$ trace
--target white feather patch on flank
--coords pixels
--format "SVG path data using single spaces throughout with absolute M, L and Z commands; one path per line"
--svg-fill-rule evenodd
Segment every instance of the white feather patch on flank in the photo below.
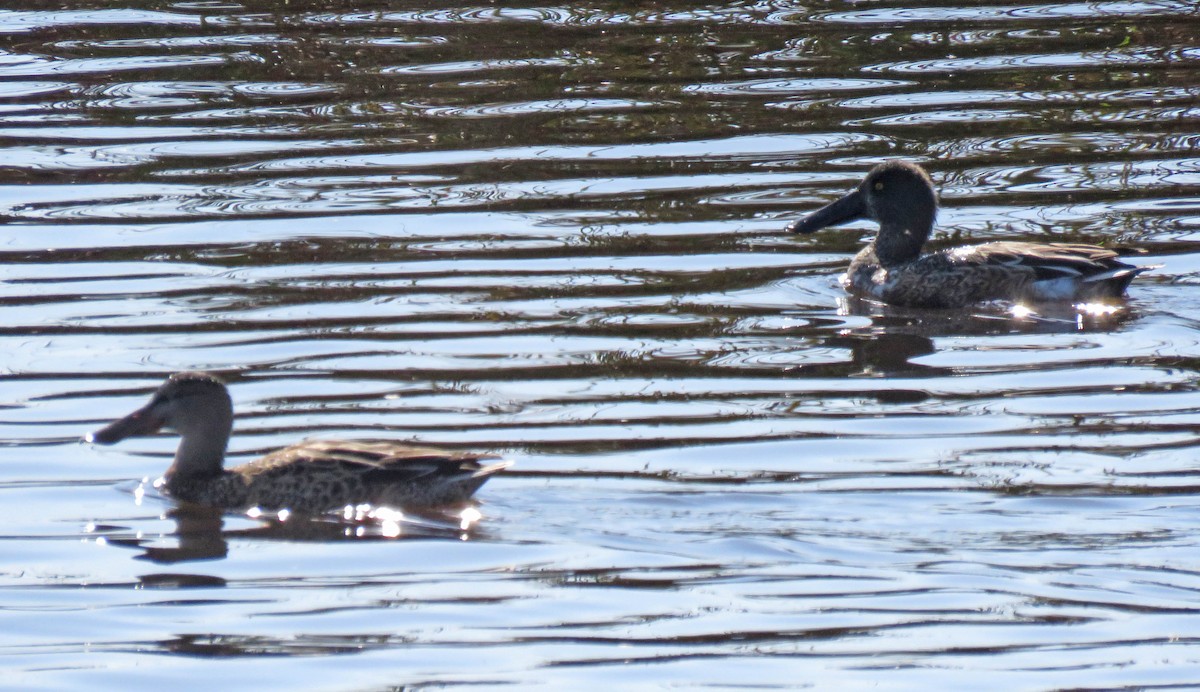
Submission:
M 1033 282 L 1031 286 L 1033 294 L 1038 300 L 1069 300 L 1074 298 L 1079 284 L 1079 279 L 1075 277 L 1062 277 L 1064 278 L 1046 279 Z

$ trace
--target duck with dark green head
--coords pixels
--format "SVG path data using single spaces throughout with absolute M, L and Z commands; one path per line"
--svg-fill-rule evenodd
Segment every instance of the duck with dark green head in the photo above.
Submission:
M 149 434 L 170 427 L 182 437 L 173 462 L 164 475 L 163 489 L 174 498 L 195 504 L 233 510 L 254 508 L 318 513 L 360 504 L 398 508 L 427 507 L 463 503 L 493 474 L 511 465 L 505 462 L 480 464 L 491 456 L 384 442 L 309 440 L 284 448 L 236 468 L 224 469 L 224 458 L 233 423 L 232 402 L 223 381 L 203 371 L 176 373 L 163 383 L 145 406 L 85 438 L 88 442 L 109 445 L 132 436 Z
M 925 255 L 920 254 L 932 231 L 937 211 L 937 197 L 931 179 L 921 167 L 904 161 L 889 161 L 875 166 L 854 191 L 788 226 L 789 232 L 807 234 L 819 229 L 859 219 L 876 220 L 880 228 L 874 240 L 855 256 L 842 280 L 848 291 L 893 305 L 935 308 L 956 308 L 987 301 L 1038 302 L 1067 301 L 1083 303 L 1121 298 L 1134 277 L 1150 268 L 1119 262 L 1117 252 L 1094 245 L 1004 241 L 957 247 Z

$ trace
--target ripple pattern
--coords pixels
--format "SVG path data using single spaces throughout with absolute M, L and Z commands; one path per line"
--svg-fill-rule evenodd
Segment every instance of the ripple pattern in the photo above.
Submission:
M 1196 4 L 1169 0 L 1025 4 L 770 3 L 559 5 L 324 2 L 119 2 L 56 10 L 19 0 L 0 10 L 0 485 L 5 551 L 0 560 L 0 657 L 15 687 L 243 686 L 266 677 L 297 688 L 460 688 L 719 687 L 1082 688 L 1197 686 L 1200 639 L 1190 633 L 1200 575 L 1200 360 L 1200 122 Z M 173 505 L 146 484 L 167 466 L 175 440 L 162 434 L 103 450 L 78 444 L 79 435 L 138 405 L 169 371 L 209 368 L 229 379 L 239 413 L 229 458 L 237 463 L 307 435 L 402 439 L 503 453 L 518 464 L 483 488 L 478 525 L 439 513 L 382 521 L 214 515 Z M 1131 261 L 1162 266 L 1138 279 L 1126 308 L 1107 315 L 1048 307 L 1020 317 L 996 305 L 958 313 L 892 309 L 847 298 L 835 280 L 870 229 L 866 223 L 800 240 L 780 234 L 786 222 L 849 189 L 873 163 L 896 156 L 924 163 L 943 193 L 937 243 L 1007 239 L 1102 243 L 1141 250 Z

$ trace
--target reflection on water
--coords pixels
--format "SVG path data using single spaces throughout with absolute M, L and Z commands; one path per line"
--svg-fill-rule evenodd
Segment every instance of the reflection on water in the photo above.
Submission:
M 229 541 L 242 539 L 287 541 L 291 542 L 431 538 L 470 540 L 478 532 L 477 525 L 484 516 L 474 507 L 412 514 L 389 508 L 347 507 L 343 515 L 314 518 L 290 515 L 286 512 L 264 516 L 253 510 L 248 516 L 259 521 L 248 527 L 225 529 L 225 515 L 219 510 L 191 505 L 182 505 L 167 510 L 163 517 L 174 523 L 167 530 L 152 537 L 141 530 L 131 532 L 129 527 L 91 524 L 87 530 L 106 544 L 140 550 L 136 558 L 162 564 L 222 559 L 229 553 Z
M 878 685 L 919 688 L 1193 687 L 1199 643 L 1190 627 L 1200 575 L 1196 456 L 1199 352 L 1200 139 L 1194 2 L 1122 2 L 901 6 L 896 3 L 536 6 L 377 6 L 343 2 L 87 4 L 60 10 L 21 0 L 0 11 L 0 411 L 0 510 L 6 523 L 0 585 L 6 684 L 26 688 L 257 685 L 262 678 L 301 688 L 460 687 L 715 686 Z M 498 451 L 518 464 L 479 493 L 478 520 L 454 516 L 223 516 L 128 493 L 129 480 L 162 473 L 175 441 L 160 435 L 107 451 L 78 444 L 79 435 L 139 403 L 169 371 L 209 368 L 232 380 L 238 414 L 231 464 L 310 436 L 389 438 Z M 866 223 L 801 239 L 782 234 L 785 224 L 848 189 L 878 160 L 907 157 L 929 168 L 944 200 L 934 245 L 1002 239 L 1104 243 L 1145 251 L 1133 262 L 1164 265 L 1135 282 L 1129 302 L 1117 312 L 982 305 L 967 311 L 910 311 L 846 297 L 836 279 L 872 228 Z

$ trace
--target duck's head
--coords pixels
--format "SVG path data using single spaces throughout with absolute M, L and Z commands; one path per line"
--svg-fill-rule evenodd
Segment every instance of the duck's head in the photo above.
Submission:
M 151 434 L 163 428 L 173 429 L 184 438 L 181 451 L 190 443 L 198 448 L 206 448 L 206 454 L 193 456 L 198 459 L 214 456 L 212 450 L 216 450 L 216 465 L 220 466 L 232 426 L 233 416 L 231 399 L 223 382 L 211 374 L 199 372 L 181 372 L 173 375 L 162 384 L 145 406 L 97 431 L 88 434 L 85 438 L 90 443 L 110 445 L 132 436 Z
M 859 219 L 870 219 L 880 223 L 880 231 L 875 241 L 877 257 L 885 265 L 910 261 L 919 256 L 921 248 L 931 233 L 937 210 L 937 197 L 931 180 L 922 168 L 912 163 L 893 160 L 875 166 L 854 191 L 788 226 L 788 232 L 808 234 L 823 228 Z

